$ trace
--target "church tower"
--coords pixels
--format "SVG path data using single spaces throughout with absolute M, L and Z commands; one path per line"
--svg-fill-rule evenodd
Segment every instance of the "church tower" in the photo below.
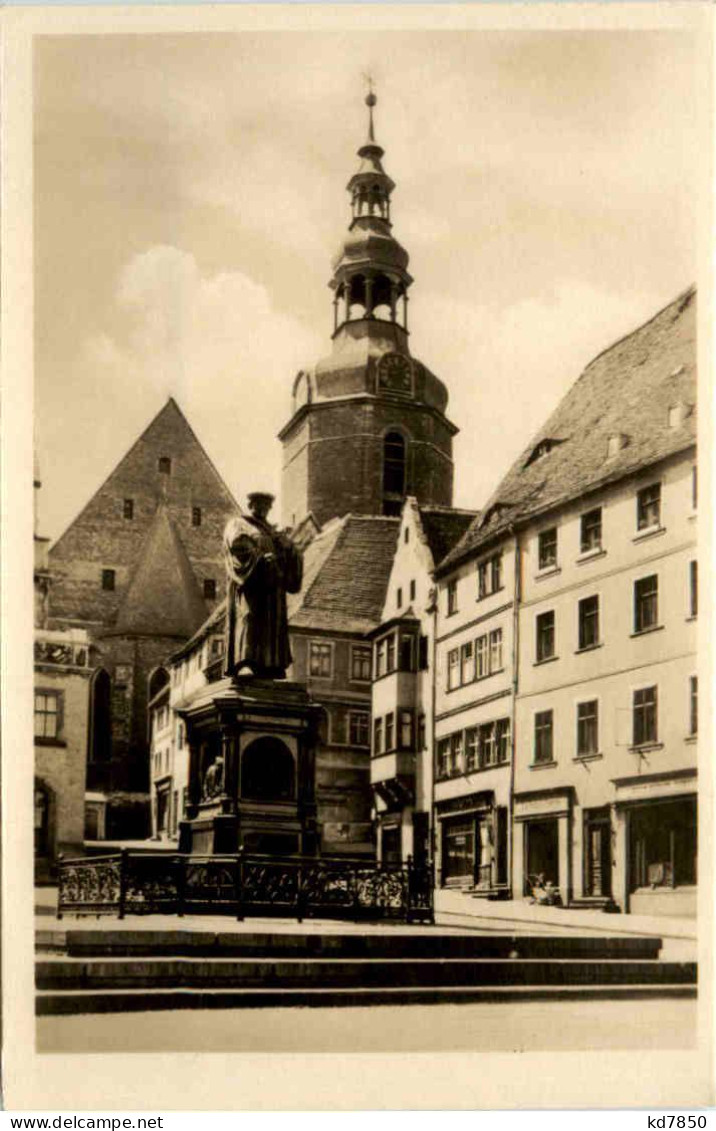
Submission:
M 351 201 L 351 219 L 347 236 L 335 260 L 330 286 L 333 292 L 334 322 L 331 353 L 311 370 L 299 372 L 292 387 L 292 416 L 279 435 L 283 445 L 282 497 L 285 523 L 294 526 L 311 513 L 319 524 L 342 514 L 400 515 L 404 497 L 412 494 L 420 504 L 451 505 L 453 484 L 452 439 L 457 430 L 445 415 L 448 397 L 445 385 L 410 353 L 408 323 L 409 255 L 392 234 L 391 195 L 395 185 L 382 166 L 383 148 L 375 141 L 373 111 L 377 99 L 372 90 L 368 95 L 368 138 L 358 151 L 360 166 L 347 185 Z

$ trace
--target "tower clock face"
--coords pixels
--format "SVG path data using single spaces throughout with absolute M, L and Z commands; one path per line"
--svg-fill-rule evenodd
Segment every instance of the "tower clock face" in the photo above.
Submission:
M 378 367 L 379 385 L 381 389 L 406 393 L 412 392 L 412 366 L 409 358 L 397 353 L 388 353 L 381 358 Z

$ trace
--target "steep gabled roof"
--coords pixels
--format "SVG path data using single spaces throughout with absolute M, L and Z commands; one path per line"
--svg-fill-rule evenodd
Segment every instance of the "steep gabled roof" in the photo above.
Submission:
M 696 437 L 696 323 L 696 291 L 692 287 L 642 326 L 604 351 L 591 362 L 501 482 L 480 515 L 439 565 L 439 573 L 474 553 L 512 525 L 608 483 L 623 478 L 696 444 Z M 670 408 L 680 405 L 682 410 L 670 419 Z M 610 446 L 610 439 L 619 437 L 619 441 Z
M 435 564 L 441 561 L 464 534 L 475 518 L 479 517 L 480 511 L 427 505 L 419 507 L 420 519 L 427 542 Z
M 379 623 L 397 540 L 399 520 L 395 517 L 349 515 L 329 524 L 306 549 L 304 563 L 304 582 L 301 593 L 289 600 L 289 622 L 292 627 L 321 629 L 340 632 L 365 633 Z
M 206 616 L 206 607 L 184 547 L 164 505 L 160 504 L 146 538 L 137 565 L 117 614 L 112 632 L 123 635 L 135 634 L 186 637 L 194 633 Z

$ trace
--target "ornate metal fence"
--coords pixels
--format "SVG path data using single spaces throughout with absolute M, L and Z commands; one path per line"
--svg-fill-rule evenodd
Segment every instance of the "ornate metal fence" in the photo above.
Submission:
M 238 854 L 222 856 L 138 853 L 125 850 L 117 855 L 59 861 L 58 918 L 67 913 L 78 915 L 116 914 L 121 919 L 127 914 L 230 914 L 239 919 L 251 916 L 280 916 L 301 919 L 312 917 L 360 920 L 433 921 L 433 866 L 414 864 L 410 857 L 406 864 L 380 864 L 363 860 L 323 857 L 274 857 Z

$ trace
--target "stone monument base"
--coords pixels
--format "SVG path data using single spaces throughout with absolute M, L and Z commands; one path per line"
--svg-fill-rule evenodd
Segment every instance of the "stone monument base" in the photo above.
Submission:
M 191 854 L 233 854 L 239 851 L 275 856 L 314 855 L 318 850 L 315 796 L 315 748 L 320 707 L 313 702 L 304 684 L 239 676 L 212 683 L 201 689 L 178 713 L 185 723 L 190 752 L 189 791 L 186 819 L 179 824 L 179 852 Z

